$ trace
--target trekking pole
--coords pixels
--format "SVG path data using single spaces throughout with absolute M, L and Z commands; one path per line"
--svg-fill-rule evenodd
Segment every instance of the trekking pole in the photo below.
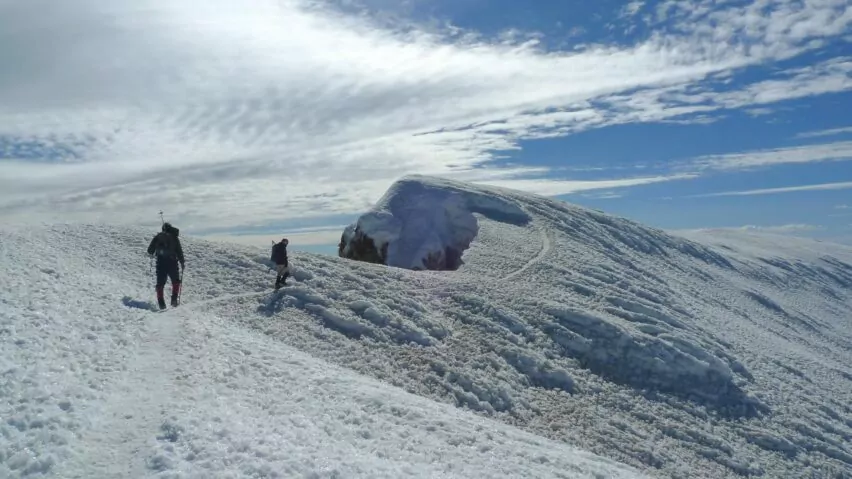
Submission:
M 184 286 L 183 280 L 184 272 L 185 267 L 181 267 L 180 278 L 180 287 L 178 291 L 178 303 L 180 306 L 181 302 L 181 297 Z

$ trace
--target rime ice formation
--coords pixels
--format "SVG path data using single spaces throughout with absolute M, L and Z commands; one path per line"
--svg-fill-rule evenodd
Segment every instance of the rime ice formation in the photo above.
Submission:
M 530 218 L 516 203 L 493 192 L 488 193 L 467 187 L 458 183 L 412 175 L 397 181 L 379 201 L 373 209 L 359 217 L 357 221 L 344 230 L 339 247 L 339 256 L 346 258 L 416 270 L 456 270 L 463 264 L 462 256 L 477 235 L 479 229 L 475 214 L 510 224 L 525 224 Z

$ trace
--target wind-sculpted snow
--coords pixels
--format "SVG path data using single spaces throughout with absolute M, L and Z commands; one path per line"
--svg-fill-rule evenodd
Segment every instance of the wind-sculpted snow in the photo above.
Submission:
M 388 477 L 633 477 L 644 477 L 619 464 L 538 435 L 411 394 L 296 350 L 272 334 L 265 334 L 216 312 L 254 303 L 270 305 L 269 276 L 263 253 L 183 239 L 188 260 L 183 306 L 163 313 L 149 311 L 153 279 L 144 252 L 151 232 L 97 227 L 60 227 L 0 230 L 0 261 L 4 274 L 0 278 L 0 477 L 173 477 Z M 321 287 L 329 278 L 347 272 L 339 266 L 296 255 L 295 278 L 308 284 L 292 291 L 293 307 L 318 317 L 338 318 L 335 309 L 343 297 Z M 399 309 L 417 311 L 417 301 L 402 301 L 390 308 L 379 301 L 345 301 L 352 311 L 384 327 L 402 323 L 385 339 L 396 341 L 443 334 L 440 327 L 426 331 L 430 311 L 423 309 L 422 331 L 399 319 Z M 245 316 L 242 322 L 263 325 L 263 316 Z M 346 318 L 331 319 L 328 327 L 339 327 Z
M 499 222 L 524 225 L 530 221 L 530 217 L 515 203 L 504 199 L 496 192 L 484 193 L 457 183 L 428 181 L 418 176 L 411 176 L 396 182 L 370 212 L 364 214 L 343 232 L 339 249 L 339 255 L 346 258 L 417 270 L 456 270 L 462 265 L 461 257 L 478 233 L 478 223 L 475 213 Z
M 793 476 L 849 473 L 849 446 L 839 446 L 849 434 L 851 393 L 848 307 L 850 298 L 844 267 L 852 256 L 849 248 L 812 242 L 786 244 L 780 256 L 772 254 L 773 240 L 740 253 L 702 234 L 675 235 L 587 209 L 503 190 L 421 179 L 431 187 L 491 195 L 522 210 L 530 220 L 510 222 L 475 212 L 479 228 L 459 270 L 451 273 L 409 272 L 342 262 L 362 279 L 339 281 L 333 289 L 371 298 L 403 297 L 416 300 L 427 310 L 442 313 L 448 334 L 418 342 L 399 343 L 400 325 L 422 329 L 420 316 L 400 312 L 403 322 L 379 326 L 331 302 L 325 306 L 363 328 L 360 339 L 352 339 L 345 330 L 333 348 L 325 345 L 337 336 L 325 336 L 305 348 L 324 350 L 327 357 L 403 386 L 414 392 L 493 415 L 548 436 L 570 440 L 604 454 L 670 477 Z M 386 284 L 375 289 L 365 286 L 388 271 L 404 284 Z M 409 187 L 393 187 L 380 202 L 401 201 Z M 841 419 L 810 419 L 815 407 L 833 411 Z M 802 417 L 827 427 L 834 432 L 814 434 L 823 427 L 801 428 Z M 385 359 L 352 360 L 379 351 Z M 334 330 L 336 325 L 317 319 L 320 328 Z M 765 267 L 767 258 L 788 268 Z
M 97 408 L 139 395 L 125 374 L 80 367 L 57 381 L 43 382 L 35 364 L 28 348 L 9 349 L 21 334 L 6 334 L 1 358 L 31 365 L 19 370 L 15 388 L 70 388 L 94 396 L 84 400 L 59 392 L 52 412 L 69 421 L 57 432 L 47 469 L 55 470 L 76 457 L 77 468 L 91 458 L 77 452 L 100 436 L 102 446 L 127 434 L 131 440 L 115 451 L 144 450 L 141 475 L 182 471 L 292 476 L 313 472 L 318 476 L 422 475 L 571 477 L 572 457 L 555 444 L 568 443 L 635 467 L 655 477 L 844 477 L 852 475 L 852 326 L 849 315 L 852 249 L 840 245 L 721 231 L 668 233 L 594 211 L 515 192 L 421 179 L 430 189 L 450 185 L 454 191 L 474 191 L 520 210 L 528 221 L 513 221 L 476 211 L 477 231 L 457 271 L 414 271 L 358 261 L 291 252 L 294 282 L 277 292 L 270 291 L 275 275 L 268 268 L 266 250 L 185 239 L 188 262 L 183 307 L 171 313 L 147 313 L 153 293 L 142 248 L 153 232 L 83 227 L 42 229 L 16 244 L 22 258 L 40 258 L 14 271 L 38 271 L 35 288 L 15 273 L 0 305 L 15 305 L 13 330 L 29 331 L 35 351 L 64 351 L 72 358 L 106 358 L 103 364 L 123 364 L 165 394 L 142 393 L 143 413 L 122 427 L 122 408 L 106 409 L 115 419 L 94 425 L 80 407 Z M 343 372 L 353 371 L 440 403 L 534 433 L 552 453 L 542 458 L 517 442 L 477 443 L 494 436 L 493 425 L 467 415 L 421 420 L 416 407 L 380 386 L 356 387 L 349 383 L 367 380 Z M 38 329 L 21 329 L 33 309 L 80 313 L 65 329 L 31 321 Z M 422 455 L 404 448 L 403 466 L 391 470 L 394 447 L 429 443 Z M 329 469 L 318 470 L 323 440 L 333 445 Z M 37 434 L 26 428 L 15 444 L 20 448 Z M 161 364 L 149 350 L 177 352 Z M 97 341 L 83 341 L 90 325 L 98 325 Z M 45 291 L 38 301 L 19 301 L 31 291 Z M 382 406 L 358 399 L 371 390 Z M 476 454 L 506 459 L 495 466 Z M 157 367 L 167 367 L 167 379 L 153 375 Z M 402 428 L 405 423 L 426 431 L 425 435 Z M 51 244 L 72 245 L 54 254 Z M 125 431 L 132 426 L 145 433 L 135 436 Z M 303 352 L 328 363 L 310 362 Z M 30 411 L 49 408 L 30 402 Z M 121 339 L 133 348 L 111 345 Z M 95 244 L 89 251 L 73 244 Z M 46 467 L 32 458 L 33 469 Z M 164 418 L 149 411 L 169 411 Z M 362 463 L 364 453 L 376 463 Z M 15 389 L 16 397 L 32 393 Z

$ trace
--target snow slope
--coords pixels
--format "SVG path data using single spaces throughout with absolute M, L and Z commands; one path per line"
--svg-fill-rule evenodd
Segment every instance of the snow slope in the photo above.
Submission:
M 88 226 L 55 226 L 0 229 L 0 343 L 0 477 L 108 478 L 113 477 L 495 477 L 642 477 L 628 468 L 571 447 L 465 411 L 419 397 L 296 350 L 261 326 L 270 322 L 256 307 L 284 301 L 271 296 L 263 252 L 231 249 L 185 238 L 188 261 L 182 307 L 162 313 L 152 312 L 151 274 L 145 251 L 150 231 Z M 323 271 L 319 257 L 303 264 L 295 275 L 312 286 L 301 286 L 304 301 L 322 302 L 324 297 L 307 291 L 343 271 Z M 216 310 L 227 306 L 227 312 L 250 306 L 248 314 L 237 323 Z
M 655 477 L 849 477 L 852 473 L 852 247 L 735 232 L 668 233 L 598 212 L 527 194 L 420 177 L 410 177 L 432 191 L 443 189 L 463 207 L 473 196 L 525 215 L 501 215 L 499 209 L 468 211 L 476 220 L 476 232 L 457 271 L 415 271 L 317 255 L 291 253 L 294 283 L 274 294 L 265 250 L 184 239 L 188 262 L 183 308 L 160 314 L 142 310 L 153 295 L 144 248 L 153 232 L 109 227 L 48 227 L 3 231 L 3 268 L 14 272 L 0 279 L 0 361 L 4 374 L 0 432 L 0 459 L 4 465 L 80 476 L 121 476 L 131 470 L 203 476 L 232 475 L 341 476 L 577 477 L 576 469 L 612 478 L 626 469 L 568 448 L 575 445 Z M 382 201 L 404 201 L 407 189 L 395 185 Z

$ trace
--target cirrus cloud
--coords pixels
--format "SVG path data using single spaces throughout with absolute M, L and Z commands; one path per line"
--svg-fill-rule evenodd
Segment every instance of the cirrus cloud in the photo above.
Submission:
M 361 16 L 347 15 L 321 2 L 294 0 L 171 2 L 160 0 L 122 2 L 37 0 L 0 4 L 0 146 L 0 214 L 10 220 L 66 219 L 140 222 L 162 207 L 188 227 L 229 227 L 322 214 L 352 214 L 374 201 L 395 178 L 412 172 L 453 176 L 552 194 L 588 189 L 608 189 L 691 177 L 677 174 L 640 178 L 606 178 L 595 183 L 553 179 L 547 169 L 494 167 L 494 151 L 517 148 L 518 140 L 568 134 L 573 131 L 626 122 L 669 120 L 724 108 L 740 108 L 849 88 L 847 59 L 830 59 L 814 70 L 783 72 L 783 78 L 721 92 L 713 85 L 743 68 L 769 64 L 821 48 L 819 40 L 843 34 L 852 22 L 852 8 L 843 0 L 826 0 L 804 4 L 787 0 L 769 0 L 745 6 L 715 6 L 715 2 L 665 2 L 656 12 L 667 20 L 642 41 L 627 46 L 593 45 L 571 52 L 546 51 L 526 35 L 511 35 L 489 40 L 472 32 L 444 31 L 408 25 L 395 29 Z M 36 162 L 33 151 L 48 151 Z

